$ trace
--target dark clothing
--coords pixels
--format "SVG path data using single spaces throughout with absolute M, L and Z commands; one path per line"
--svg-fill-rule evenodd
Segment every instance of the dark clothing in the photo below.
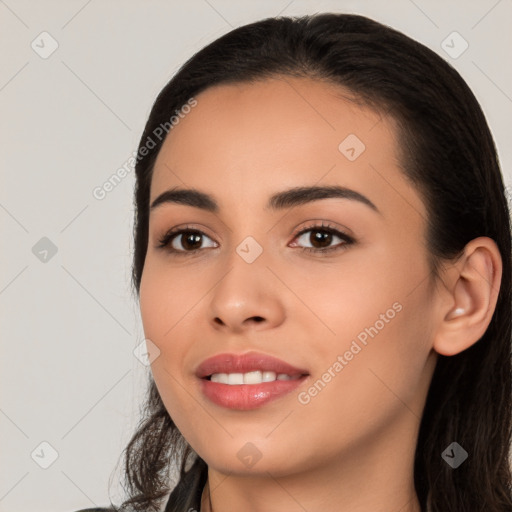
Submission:
M 88 509 L 83 509 L 75 512 L 110 512 L 114 510 L 111 508 L 90 508 Z

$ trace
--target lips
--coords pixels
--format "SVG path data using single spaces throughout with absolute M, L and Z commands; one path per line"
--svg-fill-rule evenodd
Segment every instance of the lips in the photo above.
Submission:
M 309 377 L 309 372 L 302 368 L 298 368 L 280 359 L 260 353 L 252 352 L 240 355 L 232 354 L 221 354 L 205 360 L 198 367 L 195 373 L 198 378 L 200 390 L 208 400 L 220 407 L 234 410 L 245 411 L 259 408 L 270 402 L 284 397 L 304 384 Z M 258 371 L 269 373 L 273 372 L 277 375 L 285 374 L 289 376 L 289 380 L 275 380 L 254 384 L 228 384 L 209 380 L 210 375 L 218 374 L 238 374 L 236 381 L 240 379 L 241 374 Z
M 217 355 L 207 359 L 198 366 L 195 373 L 198 378 L 205 378 L 217 373 L 245 373 L 258 370 L 263 371 L 272 371 L 278 374 L 286 374 L 292 377 L 306 375 L 308 374 L 308 370 L 295 367 L 284 361 L 268 355 L 254 352 L 239 355 L 227 353 Z

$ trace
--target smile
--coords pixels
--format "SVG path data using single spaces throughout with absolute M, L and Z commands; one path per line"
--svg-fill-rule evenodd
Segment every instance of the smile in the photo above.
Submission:
M 253 371 L 245 373 L 214 373 L 209 378 L 210 381 L 229 385 L 254 384 L 259 384 L 267 382 L 272 382 L 276 380 L 286 381 L 287 380 L 295 380 L 301 378 L 298 374 L 291 376 L 285 373 L 281 373 L 277 374 L 273 371 Z
M 298 368 L 282 360 L 269 355 L 255 352 L 249 352 L 244 354 L 219 354 L 205 360 L 197 367 L 195 374 L 198 378 L 202 394 L 213 403 L 224 408 L 239 410 L 247 410 L 259 408 L 270 402 L 281 398 L 288 394 L 302 384 L 310 376 L 307 370 Z

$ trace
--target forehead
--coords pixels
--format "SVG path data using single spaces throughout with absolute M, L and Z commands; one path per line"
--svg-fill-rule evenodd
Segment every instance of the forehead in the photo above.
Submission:
M 164 143 L 159 155 L 177 164 L 184 159 L 191 167 L 196 161 L 201 162 L 206 154 L 214 155 L 220 159 L 223 155 L 235 165 L 234 159 L 243 155 L 257 156 L 255 165 L 267 156 L 274 159 L 278 156 L 290 158 L 293 151 L 299 157 L 305 157 L 308 149 L 317 148 L 338 156 L 338 144 L 350 133 L 372 144 L 386 132 L 389 153 L 393 153 L 393 146 L 389 144 L 394 135 L 385 123 L 371 136 L 370 131 L 383 120 L 379 113 L 358 105 L 349 99 L 352 95 L 346 90 L 332 84 L 303 78 L 281 77 L 249 83 L 223 84 L 208 88 L 196 97 L 197 105 L 172 128 Z M 191 151 L 191 146 L 195 147 L 196 151 Z
M 399 143 L 393 120 L 355 102 L 347 90 L 332 84 L 308 79 L 287 77 L 270 79 L 253 83 L 225 84 L 208 88 L 196 97 L 197 105 L 172 128 L 161 149 L 155 164 L 151 188 L 151 200 L 166 189 L 173 187 L 192 187 L 208 191 L 223 201 L 254 202 L 259 199 L 263 205 L 271 194 L 280 189 L 316 184 L 344 186 L 365 191 L 365 195 L 375 197 L 378 203 L 397 201 L 397 194 L 411 195 L 410 200 L 417 203 L 420 199 L 405 181 L 399 166 L 398 155 Z

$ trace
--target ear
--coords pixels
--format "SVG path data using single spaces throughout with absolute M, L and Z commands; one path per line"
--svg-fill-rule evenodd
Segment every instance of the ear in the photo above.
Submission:
M 502 272 L 502 261 L 499 249 L 494 241 L 487 237 L 480 237 L 473 240 L 466 245 L 463 255 L 458 259 L 454 266 L 449 269 L 443 279 L 446 288 L 443 292 L 442 305 L 439 310 L 439 322 L 434 336 L 433 345 L 434 350 L 441 355 L 450 356 L 460 353 L 475 343 L 483 336 L 489 325 L 495 309 L 501 282 Z

